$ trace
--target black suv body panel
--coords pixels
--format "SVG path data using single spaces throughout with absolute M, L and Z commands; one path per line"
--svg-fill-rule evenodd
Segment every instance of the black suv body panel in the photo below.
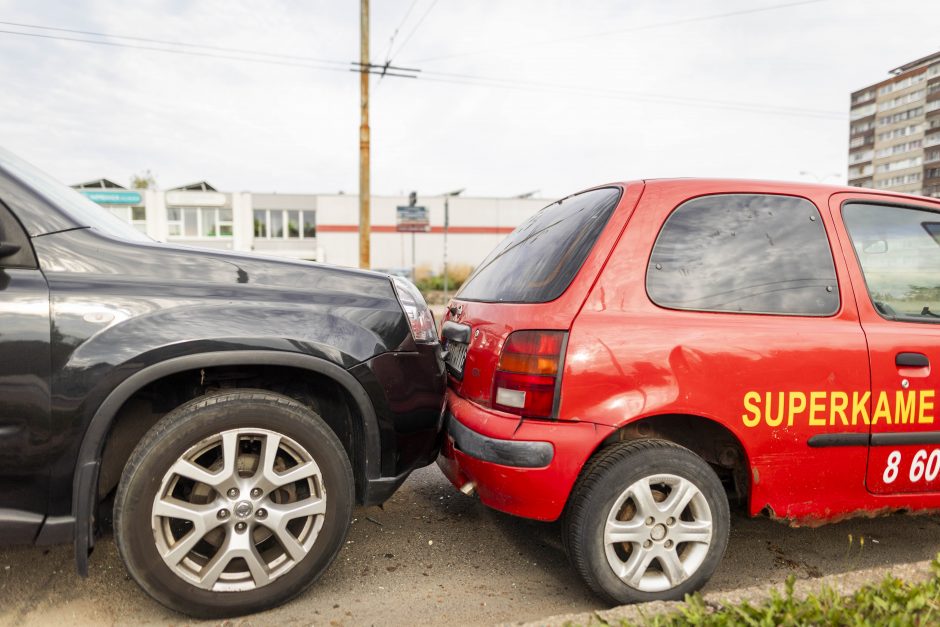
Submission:
M 80 567 L 93 540 L 91 530 L 102 447 L 121 404 L 148 383 L 173 373 L 214 367 L 247 365 L 297 368 L 330 378 L 352 398 L 361 421 L 362 482 L 357 486 L 361 503 L 379 503 L 386 499 L 413 468 L 433 462 L 439 447 L 445 380 L 439 345 L 417 345 L 388 275 L 303 262 L 119 239 L 79 225 L 44 198 L 0 169 L 0 212 L 9 208 L 31 240 L 40 269 L 14 271 L 0 261 L 1 359 L 0 380 L 0 538 L 47 543 L 75 538 Z M 21 416 L 20 423 L 12 426 L 6 416 Z M 2 407 L 12 402 L 25 404 L 22 408 Z

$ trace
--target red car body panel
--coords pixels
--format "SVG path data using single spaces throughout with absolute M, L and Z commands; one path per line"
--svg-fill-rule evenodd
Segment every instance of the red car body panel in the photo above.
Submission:
M 897 367 L 894 355 L 906 351 L 926 354 L 933 364 L 940 364 L 940 326 L 888 320 L 879 315 L 870 300 L 852 243 L 840 217 L 844 202 L 857 200 L 940 210 L 940 203 L 928 199 L 849 188 L 751 181 L 690 179 L 623 183 L 624 195 L 579 273 L 561 297 L 548 303 L 518 305 L 453 300 L 451 312 L 460 307 L 458 321 L 474 329 L 461 382 L 450 376 L 450 418 L 475 432 L 497 440 L 552 443 L 554 456 L 545 468 L 521 468 L 484 461 L 460 451 L 449 437 L 439 462 L 446 475 L 459 487 L 471 480 L 483 503 L 498 510 L 541 520 L 558 519 L 585 463 L 597 449 L 630 425 L 649 418 L 689 416 L 717 423 L 732 433 L 746 457 L 748 510 L 753 515 L 763 512 L 796 524 L 810 524 L 897 509 L 919 510 L 940 508 L 940 481 L 908 481 L 910 462 L 923 449 L 922 464 L 936 446 L 900 442 L 895 446 L 868 446 L 868 433 L 940 432 L 935 393 L 940 377 L 928 367 Z M 835 314 L 823 317 L 673 310 L 654 305 L 645 288 L 650 252 L 665 220 L 677 206 L 697 196 L 735 193 L 797 196 L 818 207 L 831 246 L 841 305 Z M 505 337 L 517 329 L 556 329 L 569 331 L 556 420 L 533 420 L 490 409 L 495 369 Z M 895 411 L 913 411 L 911 421 L 868 424 L 883 391 Z M 821 435 L 840 438 L 855 435 L 854 445 L 810 446 L 809 439 Z M 895 450 L 900 456 L 899 478 L 887 486 L 883 481 Z

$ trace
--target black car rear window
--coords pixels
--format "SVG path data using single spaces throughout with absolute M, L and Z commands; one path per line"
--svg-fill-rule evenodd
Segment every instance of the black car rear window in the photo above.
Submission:
M 513 231 L 480 265 L 462 287 L 457 297 L 466 300 L 492 302 L 537 303 L 553 301 L 565 291 L 582 265 L 608 221 L 621 196 L 620 188 L 601 188 L 568 197 L 544 208 Z

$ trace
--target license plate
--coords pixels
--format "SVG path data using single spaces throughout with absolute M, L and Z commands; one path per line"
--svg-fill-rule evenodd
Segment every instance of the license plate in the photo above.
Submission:
M 468 345 L 463 343 L 448 340 L 446 345 L 447 354 L 445 362 L 454 375 L 458 377 L 462 376 L 464 366 L 468 349 Z

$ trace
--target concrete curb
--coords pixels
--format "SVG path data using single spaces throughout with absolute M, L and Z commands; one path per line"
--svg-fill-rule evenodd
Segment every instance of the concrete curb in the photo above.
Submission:
M 826 587 L 833 589 L 843 596 L 852 594 L 864 586 L 879 582 L 889 575 L 895 576 L 912 583 L 922 583 L 932 576 L 931 566 L 933 559 L 918 562 L 881 567 L 797 581 L 794 590 L 794 598 L 801 599 Z M 524 623 L 512 623 L 511 625 L 526 627 L 548 626 L 617 624 L 621 621 L 641 624 L 654 615 L 674 612 L 683 607 L 684 602 L 652 602 L 641 604 L 620 606 L 611 609 L 574 614 L 558 615 Z M 703 598 L 708 604 L 717 605 L 737 604 L 746 601 L 753 605 L 768 601 L 774 588 L 782 593 L 784 588 L 783 583 L 774 585 L 754 586 L 721 592 L 705 593 Z

